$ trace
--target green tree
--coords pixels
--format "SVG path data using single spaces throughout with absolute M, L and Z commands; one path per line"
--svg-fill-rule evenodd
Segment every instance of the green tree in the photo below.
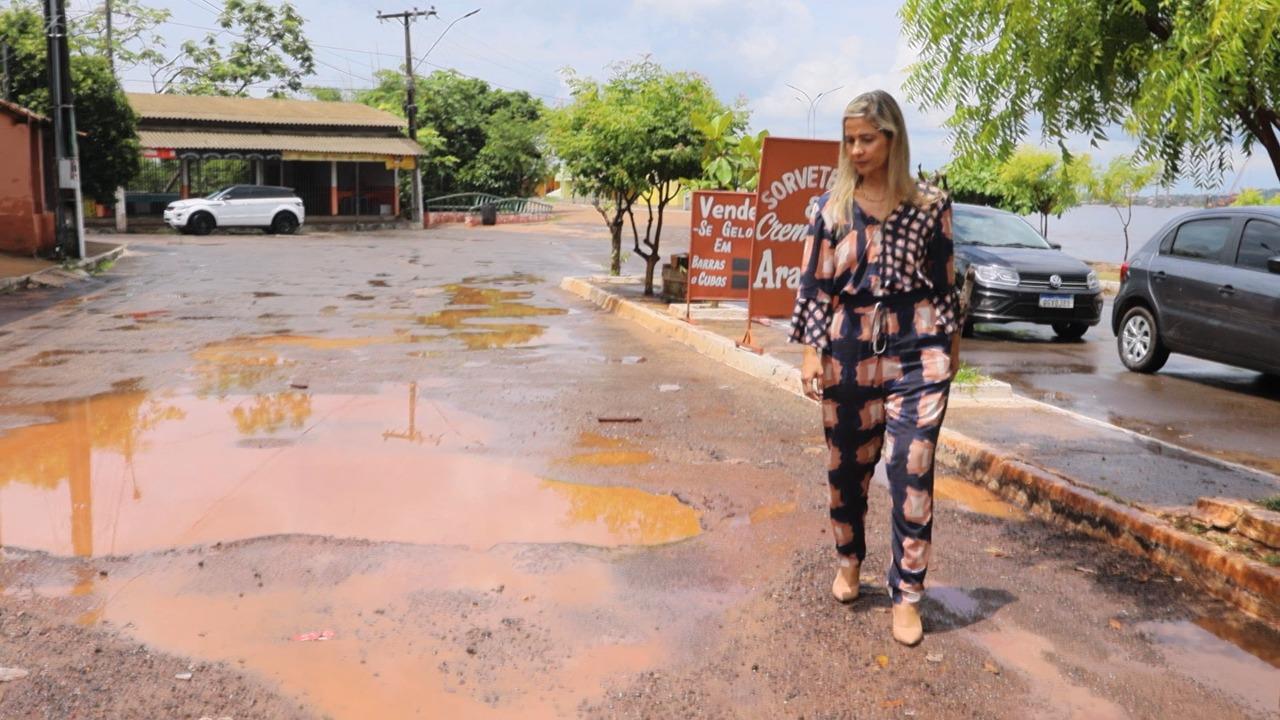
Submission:
M 634 252 L 646 261 L 645 293 L 652 296 L 654 271 L 658 262 L 665 206 L 680 193 L 686 180 L 701 177 L 707 136 L 695 127 L 694 116 L 715 117 L 727 111 L 704 78 L 690 73 L 669 72 L 647 59 L 613 66 L 611 79 L 604 83 L 572 74 L 568 75 L 574 101 L 554 114 L 551 125 L 550 141 L 578 192 L 594 197 L 593 203 L 610 231 L 612 275 L 621 273 L 621 236 L 628 222 L 632 231 Z M 635 218 L 635 205 L 643 198 L 648 213 L 643 237 Z
M 1095 177 L 1089 188 L 1093 199 L 1110 205 L 1116 212 L 1122 224 L 1125 245 L 1124 260 L 1127 261 L 1130 245 L 1130 238 L 1128 229 L 1132 219 L 1133 201 L 1138 194 L 1153 183 L 1163 173 L 1158 163 L 1135 164 L 1131 156 L 1122 155 L 1113 159 L 1104 171 Z
M 1261 192 L 1257 189 L 1251 188 L 1246 188 L 1240 192 L 1230 205 L 1235 206 L 1259 206 L 1267 204 L 1265 199 Z
M 691 186 L 702 189 L 739 190 L 754 191 L 758 183 L 763 141 L 769 134 L 766 129 L 754 134 L 745 133 L 747 115 L 742 109 L 733 109 L 711 117 L 696 113 L 692 118 L 694 128 L 706 136 L 702 152 L 702 176 L 690 181 Z
M 170 10 L 147 7 L 137 0 L 112 0 L 112 41 L 115 70 L 120 76 L 138 66 L 156 67 L 166 62 L 164 33 L 158 29 L 172 16 Z M 107 52 L 106 39 L 106 4 L 97 6 L 91 11 L 71 18 L 71 37 L 81 51 L 105 56 Z
M 308 95 L 314 100 L 328 102 L 339 102 L 348 100 L 341 89 L 331 87 L 311 86 L 304 88 L 304 93 Z
M 1026 136 L 1030 121 L 1038 119 L 1045 139 L 1058 142 L 1080 133 L 1101 141 L 1118 124 L 1137 139 L 1139 158 L 1162 161 L 1165 181 L 1186 175 L 1202 186 L 1214 185 L 1231 166 L 1231 154 L 1238 141 L 1247 153 L 1261 143 L 1280 178 L 1280 4 L 1273 0 L 1076 0 L 905 0 L 901 10 L 906 36 L 921 52 L 906 84 L 909 94 L 929 108 L 955 107 L 949 122 L 959 156 L 1006 156 Z
M 960 158 L 953 161 L 947 165 L 943 173 L 944 183 L 952 199 L 956 202 L 976 204 L 1009 209 L 1012 203 L 1004 195 L 1004 188 L 999 175 L 999 164 L 992 161 L 977 161 Z
M 542 139 L 545 134 L 543 104 L 525 92 L 511 92 L 493 88 L 483 81 L 444 71 L 437 71 L 428 76 L 417 78 L 416 92 L 419 125 L 427 131 L 423 144 L 429 155 L 424 158 L 424 192 L 427 197 L 465 191 L 480 191 L 503 195 L 527 195 L 550 173 Z M 374 88 L 356 93 L 356 100 L 403 117 L 406 95 L 403 74 L 391 71 L 379 71 Z
M 634 252 L 645 261 L 645 295 L 652 296 L 656 268 L 660 260 L 660 245 L 665 209 L 674 198 L 679 196 L 689 180 L 701 178 L 703 170 L 703 151 L 707 136 L 695 125 L 694 118 L 721 115 L 729 110 L 718 100 L 707 79 L 692 73 L 667 71 L 647 59 L 633 64 L 616 66 L 613 82 L 632 85 L 641 114 L 642 132 L 651 139 L 643 166 L 650 191 L 642 194 L 646 209 L 645 228 L 642 236 L 638 229 L 633 206 L 628 215 L 632 231 Z
M 304 79 L 315 73 L 315 62 L 311 46 L 304 33 L 305 20 L 289 2 L 274 6 L 263 0 L 226 0 L 217 22 L 223 31 L 209 33 L 200 41 L 186 41 L 181 47 L 181 52 L 168 61 L 152 68 L 153 82 L 156 92 L 207 95 L 246 96 L 251 87 L 265 85 L 270 96 L 281 97 L 304 90 Z M 224 47 L 224 36 L 230 39 Z
M 1040 214 L 1040 233 L 1047 238 L 1049 214 L 1060 216 L 1064 211 L 1079 204 L 1081 199 L 1081 191 L 1088 187 L 1091 174 L 1088 155 L 1079 155 L 1064 161 L 1059 153 L 1023 146 L 1014 152 L 997 170 L 1000 194 L 1005 200 L 1005 208 L 1023 215 L 1034 213 Z
M 82 190 L 85 195 L 100 202 L 113 202 L 115 187 L 127 185 L 139 171 L 140 150 L 136 129 L 137 118 L 103 56 L 88 54 L 79 45 L 72 49 L 70 73 L 75 101 L 77 130 L 83 134 L 79 139 Z M 10 65 L 13 100 L 19 104 L 47 115 L 54 113 L 49 96 L 43 14 L 35 4 L 16 3 L 0 11 L 0 37 L 13 48 Z

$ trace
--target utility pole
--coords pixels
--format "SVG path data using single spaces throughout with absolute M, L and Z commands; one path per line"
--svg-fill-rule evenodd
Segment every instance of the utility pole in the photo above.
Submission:
M 405 109 L 408 127 L 408 137 L 416 143 L 417 125 L 416 86 L 414 75 L 414 61 L 411 42 L 411 24 L 418 18 L 437 16 L 434 6 L 427 10 L 419 10 L 415 7 L 412 11 L 405 11 L 397 13 L 386 13 L 378 12 L 377 17 L 381 22 L 389 19 L 403 22 L 405 45 L 406 101 Z M 411 218 L 418 227 L 422 226 L 423 199 L 420 161 L 415 158 L 415 170 L 411 177 L 413 204 Z
M 105 22 L 105 36 L 107 57 L 111 74 L 115 77 L 114 54 L 114 49 L 112 39 L 112 0 L 104 0 Z
M 7 41 L 0 41 L 0 70 L 3 74 L 3 78 L 0 81 L 0 96 L 6 101 L 11 101 L 11 87 L 12 85 L 10 75 L 10 46 Z
M 80 185 L 74 102 L 71 83 L 67 25 L 64 0 L 45 0 L 45 18 L 50 96 L 53 109 L 54 150 L 57 167 L 57 202 L 55 210 L 57 243 L 65 257 L 84 258 L 82 197 Z

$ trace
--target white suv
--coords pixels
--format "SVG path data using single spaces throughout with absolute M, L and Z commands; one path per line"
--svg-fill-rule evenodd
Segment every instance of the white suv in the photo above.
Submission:
M 302 225 L 305 214 L 302 200 L 289 188 L 272 186 L 234 185 L 222 189 L 206 197 L 179 201 L 169 204 L 164 213 L 164 222 L 181 232 L 197 235 L 206 235 L 220 227 L 259 227 L 270 233 L 292 234 Z

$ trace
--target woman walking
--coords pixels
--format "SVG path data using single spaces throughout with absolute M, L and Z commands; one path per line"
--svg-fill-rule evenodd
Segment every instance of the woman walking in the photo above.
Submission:
M 888 93 L 876 90 L 856 97 L 845 110 L 837 176 L 832 190 L 814 204 L 790 339 L 806 344 L 802 372 L 805 395 L 822 401 L 822 415 L 829 452 L 830 513 L 839 561 L 832 592 L 841 603 L 858 598 L 860 566 L 866 554 L 865 518 L 868 492 L 875 466 L 883 455 L 892 502 L 892 559 L 887 579 L 893 602 L 892 635 L 900 643 L 916 646 L 924 636 L 918 606 L 922 595 L 932 539 L 933 457 L 954 370 L 958 367 L 958 333 L 950 200 L 937 188 L 914 181 L 910 173 L 908 137 L 899 105 Z

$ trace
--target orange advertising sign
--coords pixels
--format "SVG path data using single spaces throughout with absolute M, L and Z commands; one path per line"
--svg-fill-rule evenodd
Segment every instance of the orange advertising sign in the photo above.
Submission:
M 750 268 L 751 282 L 748 303 L 748 315 L 753 318 L 789 318 L 792 313 L 802 268 L 804 243 L 808 227 L 806 209 L 812 201 L 831 188 L 835 180 L 839 143 L 830 141 L 767 137 L 764 142 L 757 196 L 757 221 Z
M 692 200 L 691 236 L 688 281 L 688 300 L 746 300 L 748 296 L 752 240 L 755 233 L 755 193 L 720 191 L 694 191 Z

